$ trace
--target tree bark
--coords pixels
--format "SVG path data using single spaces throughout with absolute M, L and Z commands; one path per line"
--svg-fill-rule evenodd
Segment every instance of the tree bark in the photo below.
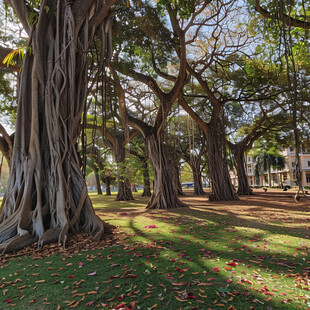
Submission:
M 75 20 L 70 2 L 45 1 L 50 9 L 48 13 L 43 7 L 40 12 L 37 24 L 33 26 L 30 42 L 32 46 L 31 53 L 27 52 L 24 60 L 19 91 L 17 119 L 12 162 L 11 173 L 0 218 L 0 248 L 4 253 L 16 251 L 34 242 L 38 241 L 38 247 L 56 241 L 65 245 L 68 235 L 84 230 L 88 231 L 99 239 L 109 226 L 103 223 L 95 213 L 88 195 L 85 181 L 81 172 L 79 158 L 75 146 L 80 130 L 80 122 L 86 101 L 87 91 L 87 52 L 96 29 L 88 27 L 91 17 L 88 12 L 83 12 L 83 22 L 80 27 L 76 27 Z M 18 1 L 10 0 L 14 5 Z M 98 7 L 94 7 L 96 15 Z M 112 1 L 106 1 L 111 5 Z
M 108 174 L 106 170 L 105 169 L 104 164 L 100 161 L 97 162 L 99 168 L 101 172 L 101 179 L 106 185 L 106 196 L 111 196 L 111 176 L 109 172 Z
M 148 164 L 147 160 L 144 160 L 142 163 L 143 181 L 144 182 L 143 187 L 143 191 L 142 196 L 151 196 L 151 192 L 150 177 L 149 173 Z
M 245 152 L 245 148 L 239 145 L 234 145 L 230 144 L 229 146 L 232 153 L 234 157 L 235 165 L 237 171 L 238 181 L 238 189 L 237 194 L 240 195 L 251 195 L 252 193 L 248 181 L 245 168 L 245 158 L 244 156 Z
M 116 136 L 114 140 L 113 149 L 117 166 L 117 176 L 118 192 L 117 196 L 116 201 L 123 201 L 134 200 L 131 190 L 131 185 L 129 180 L 127 176 L 126 175 L 126 166 L 125 159 L 126 151 L 124 143 L 125 138 L 122 134 L 121 136 Z
M 14 134 L 9 135 L 6 130 L 1 124 L 0 126 L 0 135 L 1 133 L 0 140 L 0 152 L 2 153 L 6 160 L 8 164 L 10 170 L 11 170 L 12 156 L 13 152 Z
M 213 120 L 213 124 L 208 124 L 207 138 L 206 148 L 207 146 L 207 162 L 210 174 L 212 189 L 209 199 L 212 201 L 225 201 L 234 200 L 238 199 L 231 182 L 227 164 L 226 159 L 226 143 L 223 125 L 220 119 L 218 117 L 215 123 L 215 120 Z
M 179 199 L 177 189 L 173 180 L 172 175 L 170 164 L 166 153 L 164 144 L 161 136 L 152 133 L 146 137 L 146 142 L 151 163 L 153 168 L 154 174 L 154 188 L 149 202 L 147 206 L 148 209 L 165 209 L 176 208 L 186 206 Z
M 111 196 L 111 176 L 107 176 L 105 177 L 106 191 L 106 196 Z
M 177 189 L 178 196 L 184 196 L 185 194 L 182 189 L 182 187 L 180 179 L 180 171 L 179 166 L 175 163 L 170 162 L 172 173 L 173 179 L 175 183 L 175 186 Z
M 226 147 L 225 130 L 222 122 L 221 115 L 223 111 L 223 107 L 219 101 L 214 96 L 211 92 L 206 83 L 196 74 L 196 77 L 202 86 L 204 86 L 207 94 L 213 103 L 213 109 L 211 119 L 209 123 L 205 123 L 201 118 L 187 103 L 182 94 L 179 97 L 179 102 L 184 109 L 197 123 L 200 128 L 203 132 L 206 138 L 207 160 L 207 164 L 209 169 L 211 185 L 211 193 L 209 197 L 210 200 L 222 201 L 237 200 L 238 198 L 233 188 L 230 178 L 226 158 Z
M 190 161 L 190 165 L 192 170 L 194 183 L 194 195 L 204 195 L 205 193 L 203 189 L 202 181 L 201 168 L 201 158 L 197 156 L 192 156 L 192 157 Z
M 92 169 L 94 173 L 96 184 L 97 193 L 98 195 L 102 195 L 102 193 L 100 181 L 99 172 L 98 167 L 94 164 L 90 164 L 90 166 Z

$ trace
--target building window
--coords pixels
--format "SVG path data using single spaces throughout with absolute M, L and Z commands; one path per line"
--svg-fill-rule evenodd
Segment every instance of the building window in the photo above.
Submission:
M 248 167 L 248 173 L 252 173 L 252 168 L 250 167 Z
M 291 147 L 289 148 L 290 152 L 293 152 L 295 150 L 293 149 L 295 148 Z
M 310 167 L 310 161 L 308 161 L 308 167 Z
M 292 167 L 295 167 L 296 163 L 295 165 L 295 162 L 292 162 Z
M 310 185 L 310 175 L 308 173 L 306 176 L 306 183 L 309 183 Z
M 248 157 L 248 162 L 251 162 L 251 157 Z

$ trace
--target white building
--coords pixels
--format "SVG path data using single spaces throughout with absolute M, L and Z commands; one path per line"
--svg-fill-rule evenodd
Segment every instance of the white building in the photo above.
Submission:
M 271 186 L 279 187 L 283 185 L 288 185 L 295 186 L 296 184 L 295 154 L 294 148 L 289 148 L 279 152 L 284 156 L 285 160 L 285 167 L 282 169 L 275 169 L 271 168 Z M 268 170 L 258 176 L 255 175 L 255 162 L 252 156 L 248 154 L 245 156 L 246 160 L 246 171 L 248 178 L 249 185 L 254 187 L 257 186 L 269 186 L 269 181 Z M 302 186 L 310 188 L 310 150 L 305 150 L 300 153 L 301 172 Z M 230 171 L 232 182 L 234 186 L 238 186 L 237 176 L 235 171 Z

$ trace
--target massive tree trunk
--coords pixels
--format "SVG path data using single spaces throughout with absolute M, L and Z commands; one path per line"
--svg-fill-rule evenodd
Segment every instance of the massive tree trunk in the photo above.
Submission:
M 105 176 L 106 192 L 106 196 L 111 196 L 111 176 Z
M 213 94 L 206 83 L 196 73 L 192 71 L 195 76 L 199 81 L 201 85 L 205 88 L 207 94 L 212 98 L 213 108 L 211 119 L 209 123 L 205 123 L 200 117 L 187 103 L 183 96 L 179 96 L 179 102 L 185 110 L 196 122 L 205 135 L 206 139 L 207 159 L 207 163 L 210 175 L 211 186 L 212 188 L 209 198 L 211 200 L 222 201 L 237 200 L 238 198 L 234 190 L 231 182 L 226 159 L 227 156 L 226 151 L 226 143 L 224 126 L 222 122 L 223 106 Z
M 105 169 L 104 164 L 100 161 L 97 162 L 99 168 L 101 172 L 100 173 L 101 179 L 106 185 L 106 196 L 111 196 L 111 173 Z
M 126 165 L 125 161 L 126 151 L 124 144 L 125 137 L 122 135 L 120 136 L 116 136 L 114 140 L 113 149 L 117 166 L 117 176 L 118 192 L 116 200 L 119 201 L 123 201 L 134 200 L 131 189 L 131 185 L 129 180 L 127 176 L 126 175 Z
M 224 130 L 223 125 L 220 118 L 213 119 L 212 123 L 208 124 L 207 139 L 206 148 L 207 146 L 207 162 L 210 174 L 212 189 L 210 196 L 210 200 L 223 201 L 236 200 L 237 196 L 234 190 L 231 182 L 226 159 L 226 143 Z
M 144 184 L 143 185 L 143 191 L 142 196 L 151 196 L 151 192 L 150 177 L 149 173 L 148 164 L 147 160 L 145 159 L 142 163 L 143 180 Z
M 97 193 L 98 195 L 102 195 L 102 193 L 100 181 L 99 171 L 98 167 L 94 164 L 90 164 L 89 166 L 90 166 L 94 173 L 96 184 Z
M 182 189 L 182 187 L 180 179 L 180 169 L 178 165 L 178 163 L 174 163 L 170 161 L 171 172 L 172 174 L 173 180 L 177 189 L 178 196 L 184 196 L 185 194 Z
M 154 185 L 153 192 L 151 196 L 150 200 L 147 206 L 148 209 L 163 209 L 176 208 L 185 206 L 179 199 L 177 189 L 173 180 L 172 175 L 170 164 L 166 153 L 164 144 L 161 136 L 152 133 L 146 137 L 146 142 L 148 150 L 149 157 L 153 168 L 154 174 Z
M 106 134 L 107 139 L 104 143 L 111 148 L 113 152 L 117 166 L 117 178 L 118 192 L 117 196 L 116 201 L 126 201 L 134 199 L 131 190 L 131 185 L 129 180 L 126 174 L 127 165 L 125 161 L 126 155 L 126 150 L 125 145 L 131 138 L 126 138 L 124 133 L 112 135 L 111 133 L 106 130 L 105 134 Z
M 107 0 L 106 4 L 97 6 L 95 1 L 77 1 L 43 1 L 37 24 L 33 26 L 30 39 L 31 49 L 25 56 L 21 77 L 11 173 L 0 219 L 0 248 L 4 253 L 18 250 L 36 241 L 39 247 L 54 241 L 65 244 L 68 234 L 86 230 L 100 238 L 103 234 L 105 225 L 95 213 L 88 195 L 86 184 L 80 169 L 80 161 L 75 146 L 79 136 L 81 116 L 84 110 L 87 93 L 87 51 L 95 31 L 102 23 L 112 2 Z M 26 8 L 25 1 L 9 1 L 16 8 Z M 25 25 L 27 20 L 20 9 L 17 13 Z
M 201 168 L 201 158 L 197 156 L 192 156 L 192 157 L 190 161 L 190 165 L 192 170 L 194 183 L 194 195 L 204 195 L 205 193 L 203 189 L 202 181 Z
M 245 158 L 244 156 L 245 150 L 242 146 L 230 144 L 230 149 L 234 157 L 235 165 L 237 171 L 238 181 L 238 189 L 237 194 L 240 195 L 250 195 L 252 194 L 247 177 L 245 167 Z

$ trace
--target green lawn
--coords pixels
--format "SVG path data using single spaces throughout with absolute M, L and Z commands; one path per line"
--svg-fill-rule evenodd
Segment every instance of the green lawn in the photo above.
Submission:
M 144 211 L 148 199 L 136 195 L 136 199 L 131 202 L 116 202 L 114 197 L 102 197 L 91 195 L 95 207 L 99 215 L 108 222 L 118 227 L 112 245 L 108 244 L 75 253 L 66 252 L 45 257 L 39 255 L 13 258 L 2 257 L 0 286 L 2 291 L 0 302 L 1 309 L 68 309 L 72 308 L 81 309 L 97 308 L 102 309 L 239 309 L 310 309 L 310 262 L 309 251 L 310 247 L 308 226 L 263 220 L 258 217 L 241 216 L 231 212 L 214 212 L 208 207 L 185 208 L 180 210 L 164 211 Z M 306 216 L 308 210 L 292 211 L 301 216 Z

